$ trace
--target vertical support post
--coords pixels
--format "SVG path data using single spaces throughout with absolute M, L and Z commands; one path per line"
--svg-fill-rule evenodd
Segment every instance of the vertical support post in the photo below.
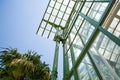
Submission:
M 68 56 L 69 55 L 65 54 L 65 44 L 63 42 L 63 80 L 68 80 L 68 75 L 69 71 L 68 64 Z
M 59 48 L 59 43 L 60 45 L 59 41 L 56 41 L 56 45 L 55 50 L 54 59 L 52 71 L 51 80 L 57 80 L 57 76 L 58 72 L 57 73 L 58 64 L 58 60 Z
M 71 56 L 73 68 L 74 72 L 73 70 L 74 78 L 75 80 L 79 80 L 79 77 L 78 72 L 76 68 L 74 68 L 75 62 L 75 57 L 74 53 L 75 55 L 74 50 L 72 45 L 70 48 L 70 50 Z M 69 36 L 69 45 L 71 42 L 71 38 Z

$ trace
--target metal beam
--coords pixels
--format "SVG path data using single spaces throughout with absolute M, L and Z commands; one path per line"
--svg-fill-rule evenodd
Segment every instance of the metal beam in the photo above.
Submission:
M 102 28 L 102 26 L 99 26 L 98 29 L 103 33 L 114 42 L 119 46 L 120 46 L 120 39 L 113 35 L 113 34 Z
M 72 60 L 72 64 L 74 71 L 73 70 L 74 75 L 74 79 L 77 80 L 79 80 L 78 73 L 76 68 L 74 68 L 75 62 L 75 57 L 74 53 L 75 55 L 74 50 L 72 45 L 70 48 L 70 52 Z M 70 46 L 71 39 L 69 36 L 69 44 Z
M 104 0 L 100 1 L 102 0 L 92 1 L 84 1 L 80 0 L 77 2 L 105 2 L 109 2 L 111 0 L 106 0 L 102 1 Z M 72 1 L 76 2 L 78 1 L 76 1 L 72 0 Z
M 88 56 L 96 72 L 96 73 L 98 76 L 100 80 L 103 80 L 102 76 L 96 64 L 95 63 L 95 62 L 91 56 L 92 55 L 88 52 L 87 51 L 88 55 Z M 82 42 L 85 47 L 85 43 L 79 33 L 78 35 Z M 77 30 L 77 29 L 76 28 L 76 30 Z
M 96 28 L 98 25 L 98 29 L 108 37 L 114 42 L 120 46 L 120 39 L 115 36 L 106 30 L 102 28 L 103 27 L 99 25 L 101 24 L 92 19 L 86 16 L 82 13 L 77 13 L 81 16 L 91 24 Z
M 44 14 L 42 19 L 44 18 L 46 11 L 47 13 L 47 8 L 48 8 L 51 1 L 52 0 L 49 0 L 47 7 Z M 42 23 L 42 21 L 41 21 L 36 33 L 37 35 L 38 33 Z

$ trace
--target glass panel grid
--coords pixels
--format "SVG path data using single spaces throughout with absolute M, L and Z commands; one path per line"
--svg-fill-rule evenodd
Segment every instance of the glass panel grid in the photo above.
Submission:
M 109 2 L 104 3 L 100 2 L 94 2 L 91 8 L 90 7 L 90 11 L 88 15 L 90 18 L 95 20 L 95 21 L 99 22 L 100 19 L 106 8 Z
M 44 29 L 41 35 L 43 36 L 47 36 L 45 37 L 49 38 L 51 34 L 51 33 L 53 30 L 51 30 L 55 27 L 51 24 L 49 25 L 51 25 L 50 29 L 51 28 L 48 33 L 49 34 L 46 33 L 45 35 L 43 34 L 47 31 L 46 30 L 48 31 L 48 28 L 46 28 L 50 26 L 46 26 L 49 24 L 49 22 L 62 27 L 65 27 L 65 25 L 68 19 L 73 7 L 75 3 L 74 1 L 70 0 L 64 0 L 66 1 L 62 0 L 50 0 L 50 2 L 49 2 L 46 10 L 42 20 L 39 27 L 41 30 L 41 25 L 43 30 Z M 42 26 L 43 21 L 44 22 L 46 22 L 46 25 Z M 56 31 L 56 30 L 53 31 L 57 32 Z M 53 34 L 55 34 L 54 32 Z
M 103 78 L 103 79 L 110 80 L 114 80 L 116 76 L 115 74 L 119 76 L 120 60 L 120 56 L 119 52 L 120 48 L 116 43 L 116 40 L 111 39 L 107 31 L 103 31 L 101 24 L 101 22 L 109 5 L 112 0 L 50 0 L 46 11 L 41 22 L 40 27 L 42 29 L 40 29 L 42 36 L 46 36 L 47 38 L 51 37 L 53 38 L 56 32 L 54 25 L 63 27 L 67 30 L 63 30 L 65 31 L 66 44 L 67 46 L 66 55 L 68 55 L 69 68 L 70 74 L 71 74 L 72 70 L 74 70 L 73 59 L 71 54 L 73 54 L 75 58 L 76 64 L 78 64 L 77 62 L 81 55 L 81 52 L 85 54 L 87 54 L 85 52 L 86 50 L 89 51 L 92 56 L 94 63 L 96 64 L 99 71 Z M 93 79 L 99 80 L 97 74 L 96 75 L 97 70 L 94 69 L 95 67 L 91 61 L 89 61 L 89 57 L 86 55 L 82 61 L 81 64 L 79 62 L 79 67 L 74 67 L 77 68 L 80 76 L 79 78 L 82 79 L 89 80 L 89 79 L 93 80 L 95 80 Z M 116 37 L 120 38 L 120 19 L 119 14 L 120 10 L 118 8 L 118 12 L 117 10 L 116 13 L 112 19 L 111 17 L 111 24 L 107 27 L 103 23 L 104 28 L 108 30 L 110 32 L 116 36 L 115 39 L 116 39 Z M 100 33 L 96 39 L 96 40 L 92 42 L 92 38 L 99 30 L 100 32 Z M 89 48 L 89 44 L 90 44 L 93 46 L 89 49 L 88 50 L 86 49 Z M 102 58 L 100 57 L 99 59 L 99 54 L 98 54 L 99 52 L 101 56 L 102 54 Z M 74 73 L 72 73 L 73 74 L 68 76 L 72 77 Z M 73 52 L 71 52 L 71 48 L 73 48 Z M 68 37 L 70 37 L 71 40 L 69 41 Z M 80 66 L 83 66 L 84 64 L 84 69 Z M 81 73 L 84 76 L 82 77 L 81 78 Z M 117 42 L 117 44 L 119 40 L 117 38 Z M 104 33 L 102 32 L 107 32 L 107 33 L 102 34 Z M 115 73 L 114 75 L 112 72 L 116 72 Z M 108 67 L 110 68 L 107 69 L 107 66 Z M 110 22 L 109 19 L 108 22 Z M 85 46 L 83 44 L 84 42 Z M 111 36 L 114 37 L 113 35 Z M 101 72 L 100 70 L 101 68 Z M 108 74 L 107 72 L 108 70 Z
M 119 13 L 120 11 L 119 7 L 120 5 L 120 1 L 118 0 L 116 0 L 115 6 L 114 4 L 112 8 L 112 9 L 107 16 L 104 22 L 103 27 L 111 33 L 115 35 L 116 37 L 120 38 L 120 29 L 119 31 L 120 25 L 120 17 Z
M 91 2 L 90 5 L 86 5 L 83 7 L 81 13 L 83 13 L 82 17 L 81 15 L 78 15 L 82 18 L 79 19 L 76 13 L 77 13 L 79 12 L 75 12 L 75 15 L 74 13 L 71 19 L 73 20 L 71 20 L 69 26 L 68 25 L 69 30 L 71 28 L 71 24 L 72 24 L 74 23 L 74 25 L 72 27 L 72 29 L 70 34 L 71 40 L 72 38 L 71 45 L 68 47 L 74 46 L 73 47 L 74 51 L 74 55 L 76 54 L 76 53 L 78 54 L 78 55 L 75 56 L 75 57 L 79 57 L 77 56 L 79 55 L 80 55 L 81 51 L 78 51 L 80 53 L 78 53 L 77 52 L 77 49 L 78 46 L 76 48 L 77 38 L 75 38 L 76 33 L 80 35 L 82 37 L 84 37 L 82 38 L 84 42 L 87 43 L 89 40 L 89 38 L 92 34 L 95 28 L 99 26 L 101 27 L 99 24 L 100 24 L 100 21 L 105 13 L 103 13 L 107 10 L 106 9 L 109 5 L 109 0 L 107 3 L 107 1 L 103 3 L 101 2 L 93 2 L 93 4 Z M 110 55 L 110 52 L 114 52 L 115 47 L 116 43 L 114 43 L 111 39 L 110 42 L 107 38 L 109 37 L 107 37 L 103 40 L 105 40 L 109 42 L 110 43 L 107 43 L 104 41 L 106 43 L 103 43 L 103 47 L 107 46 L 106 49 L 105 53 L 104 50 L 100 51 L 103 53 L 101 54 L 106 53 L 105 55 L 106 55 L 106 59 L 110 60 L 111 58 L 111 60 L 115 58 L 114 57 L 117 55 L 112 56 L 113 54 Z M 107 76 L 110 75 L 108 76 L 112 75 L 111 71 L 110 74 L 104 73 L 107 75 L 103 78 L 109 80 L 111 77 L 111 80 L 113 79 L 114 80 L 114 76 L 110 77 Z M 77 16 L 75 23 L 74 22 L 75 16 Z M 84 10 L 83 8 L 86 8 L 86 12 L 82 11 Z M 85 16 L 87 16 L 85 19 L 80 19 L 83 18 Z M 79 46 L 80 48 L 81 44 L 79 42 Z M 118 59 L 115 59 L 117 62 L 119 58 L 116 58 Z M 93 13 L 95 13 L 95 14 L 92 18 Z M 84 36 L 86 36 L 87 39 L 86 40 L 85 37 Z M 107 55 L 107 54 L 109 54 L 109 58 Z M 88 19 L 87 19 L 89 16 L 90 19 Z M 94 21 L 90 21 L 90 20 L 91 19 L 92 20 Z M 88 6 L 89 8 L 87 11 Z M 69 50 L 71 48 L 68 48 L 68 49 Z M 99 29 L 100 31 L 102 30 L 100 29 Z M 79 33 L 76 32 L 79 31 Z M 78 41 L 82 42 L 79 40 L 78 40 Z M 84 48 L 83 46 L 82 50 Z M 101 75 L 103 73 L 102 71 Z M 92 4 L 92 7 L 89 6 L 91 6 Z M 118 26 L 117 28 L 119 29 Z M 95 21 L 95 25 L 94 23 Z M 96 26 L 97 24 L 98 26 Z M 97 43 L 96 41 L 95 43 Z M 100 48 L 102 49 L 104 48 Z M 102 76 L 104 76 L 103 74 Z M 97 8 L 99 9 L 96 9 Z M 91 25 L 92 24 L 94 25 Z M 75 31 L 76 30 L 78 31 Z
M 86 55 L 82 62 L 81 63 L 78 68 L 79 75 L 79 79 L 82 80 L 99 80 L 99 79 L 90 61 L 88 56 Z
M 118 68 L 120 68 L 120 64 L 117 64 L 118 63 L 120 62 L 120 61 L 118 61 L 120 54 L 120 46 L 119 46 L 110 39 L 105 35 L 103 33 L 99 33 L 99 34 L 96 39 L 93 45 L 94 45 L 95 49 L 100 53 L 102 57 L 105 57 L 103 58 L 107 60 L 106 61 L 110 64 L 107 66 L 112 66 L 110 67 L 114 70 L 111 71 L 115 71 L 116 74 L 120 77 L 119 73 L 120 75 L 120 70 Z M 115 66 L 117 65 L 117 67 Z M 114 80 L 113 78 L 112 80 Z
M 79 27 L 78 31 L 75 25 L 75 28 L 74 26 L 70 34 L 71 40 L 70 46 L 69 47 L 67 51 L 70 49 L 71 45 L 77 44 L 77 41 L 80 41 L 81 43 L 80 37 L 81 35 L 81 39 L 82 38 L 84 42 L 87 42 L 94 29 L 94 27 L 90 24 L 89 23 L 89 22 L 82 20 L 84 21 L 83 25 L 81 22 L 81 26 L 83 27 Z M 78 44 L 81 46 L 83 45 Z

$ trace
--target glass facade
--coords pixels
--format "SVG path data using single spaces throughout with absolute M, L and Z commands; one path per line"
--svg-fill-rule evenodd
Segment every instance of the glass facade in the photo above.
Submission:
M 39 33 L 43 36 L 45 36 L 52 39 L 57 37 L 54 37 L 59 30 L 62 32 L 59 35 L 59 37 L 57 36 L 64 46 L 65 46 L 63 52 L 64 58 L 65 56 L 63 67 L 64 65 L 64 75 L 63 80 L 120 80 L 120 1 L 118 0 L 50 0 L 42 20 L 39 27 L 37 33 Z

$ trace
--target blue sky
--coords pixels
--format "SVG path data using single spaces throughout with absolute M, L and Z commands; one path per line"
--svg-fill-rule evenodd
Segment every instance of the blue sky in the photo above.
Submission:
M 53 59 L 55 46 L 55 42 L 54 42 L 51 40 L 41 37 L 40 36 L 35 34 L 39 25 L 45 10 L 47 6 L 49 0 L 0 0 L 0 47 L 9 47 L 18 48 L 18 52 L 19 51 L 23 53 L 27 52 L 27 50 L 33 50 L 43 55 L 42 57 L 42 61 L 44 61 L 49 64 L 50 64 L 50 68 L 52 68 Z M 60 62 L 59 67 L 60 74 L 59 75 L 59 79 L 57 80 L 62 80 L 62 57 L 59 57 Z M 60 56 L 62 56 L 62 50 L 60 50 Z

